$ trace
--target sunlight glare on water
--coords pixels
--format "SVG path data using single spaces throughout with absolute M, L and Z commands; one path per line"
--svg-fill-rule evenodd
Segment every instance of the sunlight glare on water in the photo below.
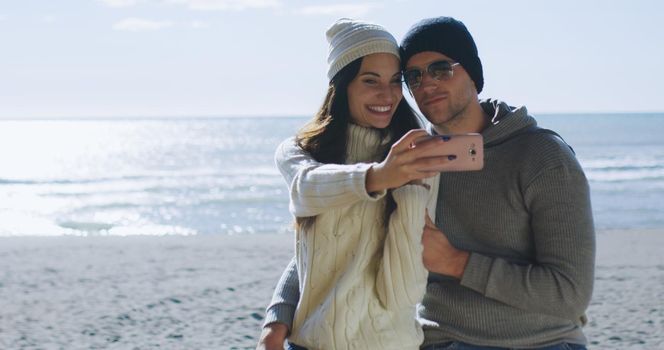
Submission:
M 284 232 L 290 222 L 284 190 L 284 184 L 273 163 L 274 149 L 281 140 L 291 134 L 298 123 L 286 117 L 285 127 L 261 131 L 256 127 L 263 123 L 260 119 L 178 120 L 58 120 L 2 121 L 0 125 L 0 199 L 1 219 L 6 219 L 0 227 L 0 235 L 49 235 L 72 234 L 84 235 L 185 234 Z

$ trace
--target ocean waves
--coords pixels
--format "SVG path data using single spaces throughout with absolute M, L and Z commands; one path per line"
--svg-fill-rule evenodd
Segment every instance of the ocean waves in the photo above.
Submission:
M 586 160 L 580 160 L 590 182 L 608 182 L 643 181 L 664 180 L 664 158 L 653 157 L 645 158 L 619 157 L 621 158 L 602 158 Z

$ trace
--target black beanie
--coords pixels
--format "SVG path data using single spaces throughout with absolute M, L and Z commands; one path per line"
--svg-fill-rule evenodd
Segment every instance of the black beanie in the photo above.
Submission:
M 414 54 L 426 51 L 433 51 L 441 53 L 460 63 L 472 79 L 479 94 L 481 92 L 484 84 L 482 66 L 475 43 L 471 35 L 463 23 L 451 17 L 438 17 L 423 20 L 415 24 L 405 35 L 401 44 L 401 61 L 404 66 Z

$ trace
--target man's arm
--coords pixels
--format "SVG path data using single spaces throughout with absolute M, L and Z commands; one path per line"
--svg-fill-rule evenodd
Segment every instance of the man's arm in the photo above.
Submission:
M 267 308 L 264 322 L 264 326 L 275 322 L 287 325 L 289 332 L 292 327 L 292 323 L 297 305 L 300 297 L 299 288 L 299 279 L 295 257 L 293 257 L 284 271 L 274 291 L 271 303 Z
M 534 239 L 535 261 L 529 264 L 515 263 L 502 258 L 489 256 L 473 252 L 465 252 L 452 247 L 439 231 L 427 227 L 423 241 L 425 246 L 424 261 L 430 271 L 458 277 L 462 285 L 482 294 L 487 297 L 530 312 L 541 313 L 576 320 L 582 316 L 589 303 L 593 288 L 595 249 L 595 241 L 588 185 L 580 166 L 575 161 L 567 166 L 559 166 L 542 172 L 527 187 L 524 194 L 525 202 L 531 213 L 531 227 Z
M 290 332 L 296 308 L 300 298 L 299 287 L 299 280 L 295 256 L 289 263 L 283 273 L 276 287 L 270 304 L 267 308 L 262 332 L 259 339 L 257 350 L 272 350 L 277 349 L 282 350 L 284 342 Z

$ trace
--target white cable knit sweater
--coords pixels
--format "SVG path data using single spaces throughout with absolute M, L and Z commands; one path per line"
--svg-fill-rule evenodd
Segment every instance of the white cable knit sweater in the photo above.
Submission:
M 421 239 L 426 209 L 433 220 L 438 187 L 438 177 L 426 180 L 430 190 L 418 185 L 405 185 L 392 192 L 398 208 L 390 216 L 387 231 L 383 223 L 385 193 L 368 194 L 365 187 L 367 170 L 383 157 L 378 130 L 351 125 L 349 129 L 346 165 L 319 163 L 297 146 L 292 138 L 285 141 L 278 147 L 275 157 L 276 162 L 289 187 L 291 213 L 297 217 L 316 216 L 314 224 L 305 232 L 296 232 L 296 259 L 299 275 L 301 299 L 297 307 L 289 342 L 311 349 L 418 349 L 423 340 L 422 328 L 415 319 L 415 306 L 425 294 L 427 272 L 422 263 Z

